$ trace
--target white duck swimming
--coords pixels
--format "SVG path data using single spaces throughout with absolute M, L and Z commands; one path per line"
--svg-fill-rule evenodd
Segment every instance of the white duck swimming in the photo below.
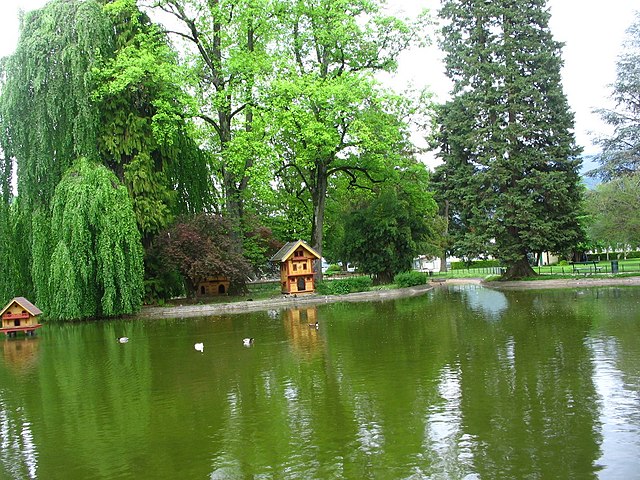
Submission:
M 121 337 L 117 338 L 118 342 L 122 344 L 126 343 L 130 340 L 129 339 L 128 337 Z
M 254 342 L 254 338 L 244 338 L 243 341 L 243 345 L 247 347 L 251 346 Z
M 201 342 L 197 343 L 195 343 L 194 346 L 195 350 L 200 351 L 198 352 L 203 352 L 204 348 L 204 344 Z

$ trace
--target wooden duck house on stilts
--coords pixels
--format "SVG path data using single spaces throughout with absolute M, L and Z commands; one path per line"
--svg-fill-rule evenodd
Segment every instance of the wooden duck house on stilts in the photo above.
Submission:
M 313 293 L 315 290 L 315 285 L 313 265 L 314 261 L 321 258 L 317 252 L 302 240 L 294 241 L 284 245 L 271 259 L 272 262 L 278 262 L 280 266 L 281 293 L 285 294 L 300 294 Z
M 37 316 L 43 312 L 24 297 L 16 297 L 7 304 L 7 305 L 0 313 L 2 324 L 0 329 L 0 333 L 5 333 L 6 336 L 16 336 L 18 332 L 23 332 L 27 335 L 34 335 L 36 329 L 42 326 L 37 320 Z

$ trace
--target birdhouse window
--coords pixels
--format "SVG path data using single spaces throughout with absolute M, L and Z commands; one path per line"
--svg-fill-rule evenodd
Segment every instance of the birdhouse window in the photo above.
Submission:
M 303 250 L 299 250 L 295 252 L 295 256 L 298 257 L 303 257 L 304 253 L 303 254 Z
M 297 271 L 297 263 L 293 263 L 293 271 Z

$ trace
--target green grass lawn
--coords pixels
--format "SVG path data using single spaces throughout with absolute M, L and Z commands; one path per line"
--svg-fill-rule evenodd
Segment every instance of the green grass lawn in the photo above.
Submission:
M 606 277 L 612 275 L 612 270 L 611 261 L 596 262 L 597 271 L 588 271 L 589 265 L 582 265 L 578 267 L 585 272 L 583 273 L 574 272 L 573 266 L 569 264 L 565 265 L 551 265 L 539 267 L 533 267 L 534 271 L 540 275 L 529 279 L 562 279 L 583 278 L 586 276 L 601 276 Z M 460 270 L 451 270 L 445 273 L 434 272 L 433 276 L 440 278 L 464 278 L 475 277 L 484 278 L 490 276 L 499 276 L 500 269 L 496 267 L 490 268 L 475 268 Z M 640 275 L 640 259 L 630 259 L 628 260 L 618 260 L 618 272 L 615 276 L 635 276 Z

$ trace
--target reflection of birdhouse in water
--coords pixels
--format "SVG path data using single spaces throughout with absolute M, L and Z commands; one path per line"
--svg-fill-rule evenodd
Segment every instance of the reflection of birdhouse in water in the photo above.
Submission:
M 25 338 L 0 342 L 3 352 L 3 356 L 5 364 L 19 370 L 25 370 L 32 367 L 36 363 L 39 346 L 39 339 L 35 338 Z
M 16 297 L 8 303 L 0 313 L 2 324 L 0 331 L 8 336 L 15 336 L 22 331 L 27 335 L 34 335 L 36 329 L 42 326 L 37 320 L 37 316 L 43 313 L 24 297 Z
M 317 252 L 302 240 L 297 240 L 299 241 L 286 243 L 271 259 L 272 262 L 276 262 L 280 264 L 281 290 L 282 294 L 300 294 L 313 293 L 315 289 L 313 265 L 315 260 L 322 258 Z
M 321 344 L 321 338 L 316 328 L 310 328 L 308 324 L 314 324 L 317 320 L 317 307 L 308 307 L 310 308 L 291 309 L 284 311 L 283 321 L 287 335 L 296 352 L 310 354 L 316 352 Z
M 291 309 L 287 310 L 287 316 L 291 322 L 295 322 L 307 324 L 312 324 L 316 323 L 317 319 L 317 307 L 310 307 L 308 308 L 303 308 Z

